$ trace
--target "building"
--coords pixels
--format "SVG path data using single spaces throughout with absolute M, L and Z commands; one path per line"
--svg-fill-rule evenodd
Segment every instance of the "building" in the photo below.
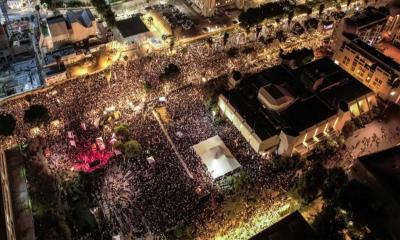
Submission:
M 67 45 L 53 51 L 45 53 L 44 62 L 46 66 L 51 65 L 57 63 L 57 58 L 61 58 L 59 60 L 63 62 L 65 65 L 69 65 L 81 60 L 85 58 L 86 57 L 84 53 L 82 52 L 77 52 L 73 46 L 71 45 Z
M 307 64 L 296 69 L 292 69 L 283 65 L 279 65 L 265 70 L 242 80 L 238 86 L 220 95 L 218 103 L 221 113 L 229 119 L 257 153 L 269 152 L 276 152 L 283 155 L 290 155 L 294 153 L 304 154 L 315 147 L 318 142 L 335 135 L 342 130 L 344 124 L 352 118 L 370 110 L 372 106 L 376 104 L 375 94 L 334 63 L 329 58 L 323 58 Z
M 40 72 L 39 70 L 38 63 L 35 57 L 28 57 L 23 59 L 22 59 L 11 64 L 11 72 L 12 80 L 10 84 L 7 88 L 8 90 L 8 95 L 10 95 L 27 91 L 40 87 L 42 84 L 42 80 L 40 76 Z
M 366 155 L 361 157 L 356 160 L 351 170 L 351 175 L 361 182 L 369 186 L 374 190 L 376 195 L 383 201 L 381 205 L 385 206 L 383 210 L 384 212 L 386 232 L 392 236 L 392 239 L 400 239 L 400 181 L 400 146 L 396 146 L 379 152 Z
M 11 50 L 9 44 L 9 39 L 7 34 L 5 30 L 2 25 L 1 23 L 0 25 L 0 59 L 1 63 L 0 66 L 9 62 L 10 60 L 11 54 Z
M 343 33 L 350 33 L 355 35 L 368 44 L 373 45 L 377 41 L 381 39 L 381 34 L 384 30 L 389 16 L 375 8 L 371 7 L 367 7 L 363 12 L 356 14 L 351 17 L 343 19 L 335 24 L 333 35 L 333 43 L 336 45 L 332 47 L 334 49 L 341 45 Z
M 249 240 L 316 240 L 317 238 L 315 232 L 298 211 L 295 211 L 282 219 L 278 222 L 269 227 L 251 238 Z
M 342 39 L 343 39 L 342 43 L 335 52 L 333 58 L 335 62 L 350 74 L 365 85 L 378 94 L 381 98 L 395 101 L 399 91 L 395 88 L 393 83 L 398 79 L 400 72 L 400 64 L 391 58 L 382 53 L 375 48 L 369 45 L 353 34 L 344 33 Z
M 214 16 L 218 8 L 229 7 L 235 7 L 240 9 L 244 9 L 245 0 L 194 0 L 192 1 L 194 9 L 198 11 L 202 16 L 209 17 Z
M 1 240 L 17 240 L 15 232 L 14 223 L 13 211 L 11 198 L 11 194 L 8 176 L 8 171 L 5 153 L 2 150 L 0 153 L 0 178 L 1 182 L 0 187 L 0 227 L 1 231 L 0 232 L 0 236 Z
M 116 28 L 118 29 L 120 38 L 126 43 L 128 44 L 137 43 L 145 41 L 152 36 L 149 30 L 142 20 L 139 16 L 135 16 L 133 17 L 117 21 L 116 24 Z
M 61 15 L 46 18 L 45 22 L 41 24 L 41 34 L 40 45 L 44 53 L 51 51 L 65 45 L 82 41 L 96 36 L 97 32 L 97 24 L 93 15 L 89 9 L 84 9 L 82 10 L 74 11 L 68 10 L 65 16 Z
M 77 42 L 82 41 L 96 35 L 97 31 L 97 25 L 95 19 L 93 15 L 89 9 L 83 9 L 85 10 L 73 11 L 70 10 L 66 12 L 66 18 L 67 22 L 69 25 L 71 33 L 70 38 L 72 42 Z
M 43 68 L 42 71 L 44 76 L 44 80 L 46 85 L 52 85 L 58 82 L 61 82 L 66 80 L 67 78 L 67 72 L 64 64 L 62 63 L 60 64 L 56 64 Z

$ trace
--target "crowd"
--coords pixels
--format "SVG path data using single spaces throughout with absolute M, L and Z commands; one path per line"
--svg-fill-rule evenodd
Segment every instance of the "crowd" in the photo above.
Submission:
M 203 77 L 207 79 L 229 73 L 234 69 L 244 72 L 255 72 L 277 63 L 278 48 L 267 48 L 260 42 L 247 43 L 255 50 L 231 59 L 225 54 L 228 47 L 214 46 L 202 42 L 192 44 L 172 55 L 168 54 L 152 53 L 147 56 L 115 64 L 109 70 L 61 84 L 39 94 L 7 102 L 1 105 L 1 110 L 12 114 L 17 120 L 17 128 L 13 137 L 0 139 L 3 146 L 10 147 L 39 135 L 44 139 L 44 147 L 49 149 L 48 165 L 53 174 L 61 175 L 71 170 L 71 166 L 77 161 L 77 148 L 71 146 L 67 132 L 73 132 L 81 142 L 95 142 L 95 138 L 102 137 L 109 150 L 113 127 L 123 123 L 127 124 L 130 130 L 130 138 L 139 141 L 143 150 L 132 159 L 115 158 L 105 167 L 104 172 L 96 183 L 95 195 L 102 213 L 102 224 L 111 234 L 124 233 L 133 233 L 142 234 L 146 232 L 159 233 L 164 232 L 183 222 L 197 222 L 194 216 L 203 212 L 203 203 L 210 192 L 214 191 L 209 174 L 192 148 L 194 144 L 218 134 L 240 162 L 249 176 L 259 182 L 267 183 L 269 188 L 278 190 L 290 184 L 287 176 L 272 176 L 264 171 L 262 157 L 254 153 L 246 142 L 232 125 L 227 123 L 220 126 L 213 126 L 213 116 L 204 108 L 200 91 L 200 84 Z M 156 121 L 150 113 L 153 107 L 165 107 L 171 120 L 166 126 L 170 135 L 194 176 L 193 180 L 185 175 L 183 169 Z M 32 131 L 33 126 L 23 122 L 23 112 L 32 104 L 44 105 L 49 111 L 52 121 Z M 177 65 L 181 72 L 176 78 L 167 80 L 158 78 L 170 62 Z M 321 40 L 311 33 L 308 37 L 310 46 Z M 146 81 L 152 87 L 149 93 L 144 93 L 143 85 Z M 166 96 L 166 103 L 157 103 L 160 96 Z M 156 161 L 153 165 L 145 160 L 150 157 Z M 112 115 L 117 111 L 122 115 L 117 118 Z M 292 46 L 282 44 L 281 48 L 286 49 Z M 111 71 L 111 78 L 106 77 L 107 71 Z

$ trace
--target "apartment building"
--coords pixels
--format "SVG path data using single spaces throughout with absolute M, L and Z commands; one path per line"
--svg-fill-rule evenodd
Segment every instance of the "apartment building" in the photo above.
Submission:
M 382 99 L 390 99 L 391 97 L 395 97 L 396 89 L 393 84 L 399 78 L 400 70 L 400 64 L 391 58 L 385 55 L 373 47 L 369 45 L 353 34 L 344 33 L 342 37 L 342 43 L 334 54 L 333 58 L 336 64 L 340 66 L 359 81 L 379 95 Z
M 348 18 L 345 18 L 335 24 L 334 28 L 333 37 L 333 49 L 338 46 L 341 42 L 343 33 L 351 33 L 358 36 L 360 39 L 368 44 L 372 45 L 381 39 L 381 34 L 384 30 L 386 26 L 389 16 L 386 14 L 373 7 L 368 7 L 362 12 L 354 15 Z

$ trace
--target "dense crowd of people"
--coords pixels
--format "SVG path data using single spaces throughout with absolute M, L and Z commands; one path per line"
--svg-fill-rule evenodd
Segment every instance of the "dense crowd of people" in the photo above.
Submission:
M 231 58 L 226 56 L 226 50 L 229 46 L 210 46 L 204 42 L 192 44 L 174 54 L 151 53 L 147 56 L 115 64 L 104 72 L 84 77 L 49 88 L 43 92 L 3 103 L 0 110 L 12 114 L 17 120 L 17 127 L 14 136 L 0 139 L 3 146 L 11 147 L 18 143 L 24 142 L 38 135 L 44 139 L 49 169 L 53 174 L 62 175 L 70 170 L 76 161 L 77 149 L 71 145 L 68 135 L 70 131 L 82 142 L 95 142 L 96 138 L 101 137 L 109 150 L 114 127 L 122 123 L 128 125 L 131 139 L 137 140 L 141 145 L 143 150 L 133 158 L 116 157 L 107 165 L 95 188 L 94 194 L 103 216 L 101 225 L 112 234 L 125 233 L 133 233 L 142 234 L 146 232 L 159 233 L 164 232 L 184 222 L 201 224 L 194 215 L 203 213 L 204 201 L 213 190 L 210 175 L 192 148 L 196 144 L 218 134 L 242 165 L 249 176 L 259 182 L 267 183 L 270 188 L 278 190 L 288 184 L 286 176 L 270 176 L 262 167 L 265 162 L 262 157 L 255 153 L 232 125 L 227 122 L 217 127 L 213 123 L 213 115 L 205 109 L 200 88 L 202 78 L 209 79 L 225 74 L 230 74 L 232 70 L 239 70 L 243 72 L 255 72 L 278 63 L 279 48 L 265 48 L 262 42 L 247 43 L 254 51 Z M 186 175 L 169 143 L 163 134 L 158 123 L 150 113 L 154 107 L 165 107 L 171 120 L 164 123 L 170 135 L 194 176 L 193 180 Z M 49 110 L 51 122 L 36 129 L 31 125 L 23 122 L 23 111 L 33 104 L 43 105 Z M 172 63 L 179 67 L 181 73 L 174 79 L 159 79 L 166 66 Z M 321 36 L 311 34 L 303 37 L 308 39 L 309 47 L 314 47 L 322 42 Z M 146 94 L 142 88 L 145 82 L 151 85 L 151 90 Z M 281 44 L 282 50 L 299 46 Z M 146 161 L 149 157 L 155 160 L 154 165 Z M 158 99 L 163 96 L 167 98 L 160 104 Z M 120 116 L 114 117 L 114 112 L 119 112 Z M 107 77 L 107 71 L 111 71 L 111 77 Z

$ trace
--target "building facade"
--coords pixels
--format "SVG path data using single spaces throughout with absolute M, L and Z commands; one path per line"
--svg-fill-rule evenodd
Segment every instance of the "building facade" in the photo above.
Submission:
M 372 45 L 376 42 L 381 39 L 381 34 L 384 30 L 386 26 L 389 16 L 375 8 L 369 7 L 362 12 L 351 17 L 342 19 L 342 20 L 337 22 L 334 27 L 333 38 L 333 49 L 337 48 L 337 46 L 341 44 L 343 33 L 350 33 L 356 35 L 363 41 L 370 45 Z
M 16 236 L 15 232 L 14 223 L 13 211 L 11 197 L 11 193 L 9 185 L 8 173 L 7 166 L 6 157 L 4 151 L 0 151 L 0 178 L 1 182 L 0 191 L 0 197 L 2 197 L 0 206 L 3 210 L 0 210 L 1 215 L 0 217 L 5 219 L 0 222 L 4 222 L 4 226 L 0 225 L 1 229 L 2 227 L 0 235 L 2 238 L 5 236 L 7 240 L 16 240 Z
M 193 0 L 194 8 L 200 12 L 203 16 L 209 17 L 214 16 L 218 8 L 227 7 L 231 6 L 239 9 L 243 9 L 244 8 L 245 0 Z
M 400 70 L 400 65 L 392 59 L 386 56 L 373 47 L 368 45 L 360 39 L 353 35 L 343 34 L 341 46 L 335 51 L 333 58 L 336 64 L 340 66 L 359 81 L 379 95 L 383 99 L 390 99 L 396 90 L 393 86 L 393 83 L 399 78 Z

